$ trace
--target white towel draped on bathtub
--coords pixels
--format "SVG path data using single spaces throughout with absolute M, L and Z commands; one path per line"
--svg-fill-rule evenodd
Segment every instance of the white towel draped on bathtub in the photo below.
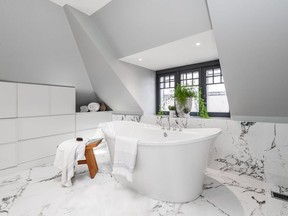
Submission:
M 136 160 L 137 155 L 138 139 L 134 138 L 117 136 L 115 138 L 115 151 L 114 155 L 113 172 L 111 173 L 124 176 L 127 180 L 131 182 Z
M 76 139 L 71 139 L 61 143 L 58 147 L 56 153 L 55 161 L 54 162 L 54 166 L 62 170 L 61 182 L 63 186 L 68 187 L 72 185 L 71 179 L 74 175 L 74 167 L 76 162 L 84 157 L 85 151 L 85 145 L 89 143 L 89 139 L 83 139 L 83 141 L 76 141 Z

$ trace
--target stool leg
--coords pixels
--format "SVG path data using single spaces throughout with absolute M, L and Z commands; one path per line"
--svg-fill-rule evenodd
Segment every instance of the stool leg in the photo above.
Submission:
M 90 175 L 91 178 L 93 179 L 98 171 L 98 167 L 95 157 L 94 153 L 92 148 L 90 149 L 86 149 L 85 154 L 86 160 L 88 167 Z

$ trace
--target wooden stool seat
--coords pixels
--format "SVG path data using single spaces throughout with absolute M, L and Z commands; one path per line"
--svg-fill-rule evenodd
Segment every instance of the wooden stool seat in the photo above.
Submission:
M 89 171 L 90 177 L 93 179 L 98 171 L 98 167 L 96 159 L 94 153 L 93 148 L 98 146 L 102 141 L 102 139 L 100 139 L 95 141 L 90 143 L 91 144 L 86 145 L 85 150 L 85 156 L 86 160 L 79 160 L 78 162 L 79 166 L 81 164 L 87 164 Z

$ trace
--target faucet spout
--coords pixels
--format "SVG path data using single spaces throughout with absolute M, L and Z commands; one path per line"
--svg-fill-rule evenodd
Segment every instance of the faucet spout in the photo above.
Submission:
M 169 115 L 167 119 L 168 125 L 167 130 L 170 130 L 170 120 Z

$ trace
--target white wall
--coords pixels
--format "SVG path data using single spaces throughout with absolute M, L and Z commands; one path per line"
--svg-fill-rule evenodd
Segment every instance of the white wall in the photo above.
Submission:
M 115 51 L 110 46 L 110 41 L 106 40 L 102 33 L 94 23 L 92 19 L 86 15 L 68 6 L 64 8 L 65 10 L 73 31 L 88 72 L 93 86 L 98 96 L 104 100 L 113 110 L 119 112 L 142 113 L 149 113 L 151 114 L 155 112 L 155 72 L 119 61 L 115 55 Z
M 232 117 L 237 120 L 280 122 L 288 122 L 288 99 L 287 89 L 288 72 L 287 74 L 288 63 L 287 59 L 288 53 L 288 1 L 254 0 L 237 0 L 233 1 L 227 0 L 207 0 L 216 39 L 217 47 L 222 68 Z
M 151 48 L 152 48 L 205 31 L 210 30 L 211 26 L 205 0 L 183 0 L 179 1 L 175 0 L 116 0 L 111 2 L 93 15 L 91 17 L 96 25 L 99 26 L 104 35 L 111 44 L 113 48 L 117 53 L 118 59 Z
M 0 80 L 58 85 L 75 86 L 77 93 L 77 105 L 86 104 L 96 99 L 95 93 L 92 87 L 74 39 L 68 22 L 63 9 L 47 0 L 0 0 Z

